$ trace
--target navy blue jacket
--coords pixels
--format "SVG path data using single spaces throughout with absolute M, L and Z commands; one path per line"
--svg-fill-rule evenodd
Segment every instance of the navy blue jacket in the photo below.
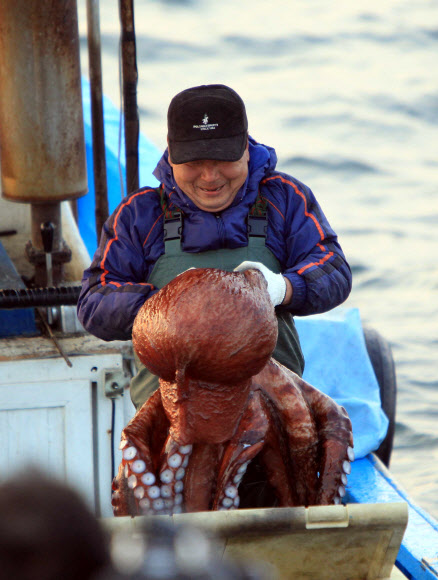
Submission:
M 291 282 L 293 289 L 292 303 L 284 307 L 295 315 L 308 315 L 328 311 L 345 301 L 351 291 L 351 272 L 337 239 L 311 190 L 293 177 L 275 170 L 277 159 L 275 151 L 271 148 L 257 143 L 250 138 L 250 156 L 248 178 L 229 207 L 222 211 L 219 219 L 212 213 L 200 210 L 176 185 L 166 150 L 153 173 L 164 186 L 170 208 L 174 204 L 184 212 L 184 226 L 182 249 L 188 252 L 199 252 L 221 248 L 235 248 L 248 245 L 246 218 L 256 199 L 259 188 L 262 196 L 267 200 L 268 222 L 266 244 L 280 262 L 283 273 Z M 108 219 L 103 228 L 100 243 L 91 265 L 84 273 L 78 305 L 78 316 L 84 327 L 91 333 L 105 340 L 130 340 L 134 318 L 145 300 L 158 291 L 148 280 L 156 261 L 164 252 L 163 229 L 163 214 L 159 196 L 154 188 L 145 187 L 127 196 Z

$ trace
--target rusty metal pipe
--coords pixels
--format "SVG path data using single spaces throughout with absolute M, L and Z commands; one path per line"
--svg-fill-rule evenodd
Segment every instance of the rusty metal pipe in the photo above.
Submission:
M 103 99 L 102 77 L 101 44 L 99 9 L 99 0 L 87 0 L 88 49 L 91 104 L 93 150 L 93 164 L 95 199 L 95 216 L 96 232 L 98 239 L 104 223 L 109 216 L 108 201 L 107 176 L 106 166 Z
M 79 54 L 79 37 L 76 0 L 15 0 L 0 2 L 0 127 L 2 192 L 4 197 L 13 201 L 36 203 L 50 203 L 76 198 L 87 192 L 87 181 Z

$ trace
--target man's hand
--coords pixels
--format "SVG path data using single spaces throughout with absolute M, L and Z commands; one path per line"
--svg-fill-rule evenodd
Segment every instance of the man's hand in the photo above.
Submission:
M 259 262 L 245 261 L 238 266 L 233 270 L 240 272 L 250 269 L 257 269 L 263 274 L 267 282 L 269 295 L 274 306 L 275 306 L 285 303 L 287 298 L 290 300 L 292 293 L 292 288 L 289 281 L 281 274 L 277 274 L 268 269 L 265 265 Z M 290 297 L 286 297 L 288 293 Z

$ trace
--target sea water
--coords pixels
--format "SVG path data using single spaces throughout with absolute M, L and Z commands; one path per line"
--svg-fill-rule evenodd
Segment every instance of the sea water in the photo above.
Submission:
M 375 328 L 390 342 L 396 365 L 398 389 L 396 436 L 390 470 L 418 503 L 438 518 L 438 133 L 438 86 L 437 65 L 438 43 L 438 3 L 427 0 L 370 0 L 366 2 L 307 0 L 239 0 L 135 0 L 135 21 L 139 77 L 138 90 L 141 130 L 160 150 L 166 146 L 166 117 L 168 102 L 177 92 L 193 85 L 222 82 L 234 88 L 246 102 L 251 134 L 256 140 L 275 147 L 279 160 L 277 168 L 295 176 L 312 188 L 339 239 L 353 271 L 354 287 L 346 305 L 360 308 L 363 322 Z M 118 1 L 100 2 L 104 92 L 119 106 L 119 25 Z M 79 1 L 82 69 L 87 74 L 85 1 Z

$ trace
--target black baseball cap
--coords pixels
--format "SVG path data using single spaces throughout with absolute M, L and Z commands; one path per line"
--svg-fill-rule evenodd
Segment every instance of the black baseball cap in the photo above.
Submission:
M 172 163 L 179 164 L 197 160 L 210 159 L 221 161 L 238 161 L 242 156 L 247 145 L 248 125 L 245 106 L 240 96 L 232 89 L 227 86 L 219 84 L 199 86 L 187 89 L 177 94 L 171 101 L 168 111 L 168 140 L 170 156 Z

